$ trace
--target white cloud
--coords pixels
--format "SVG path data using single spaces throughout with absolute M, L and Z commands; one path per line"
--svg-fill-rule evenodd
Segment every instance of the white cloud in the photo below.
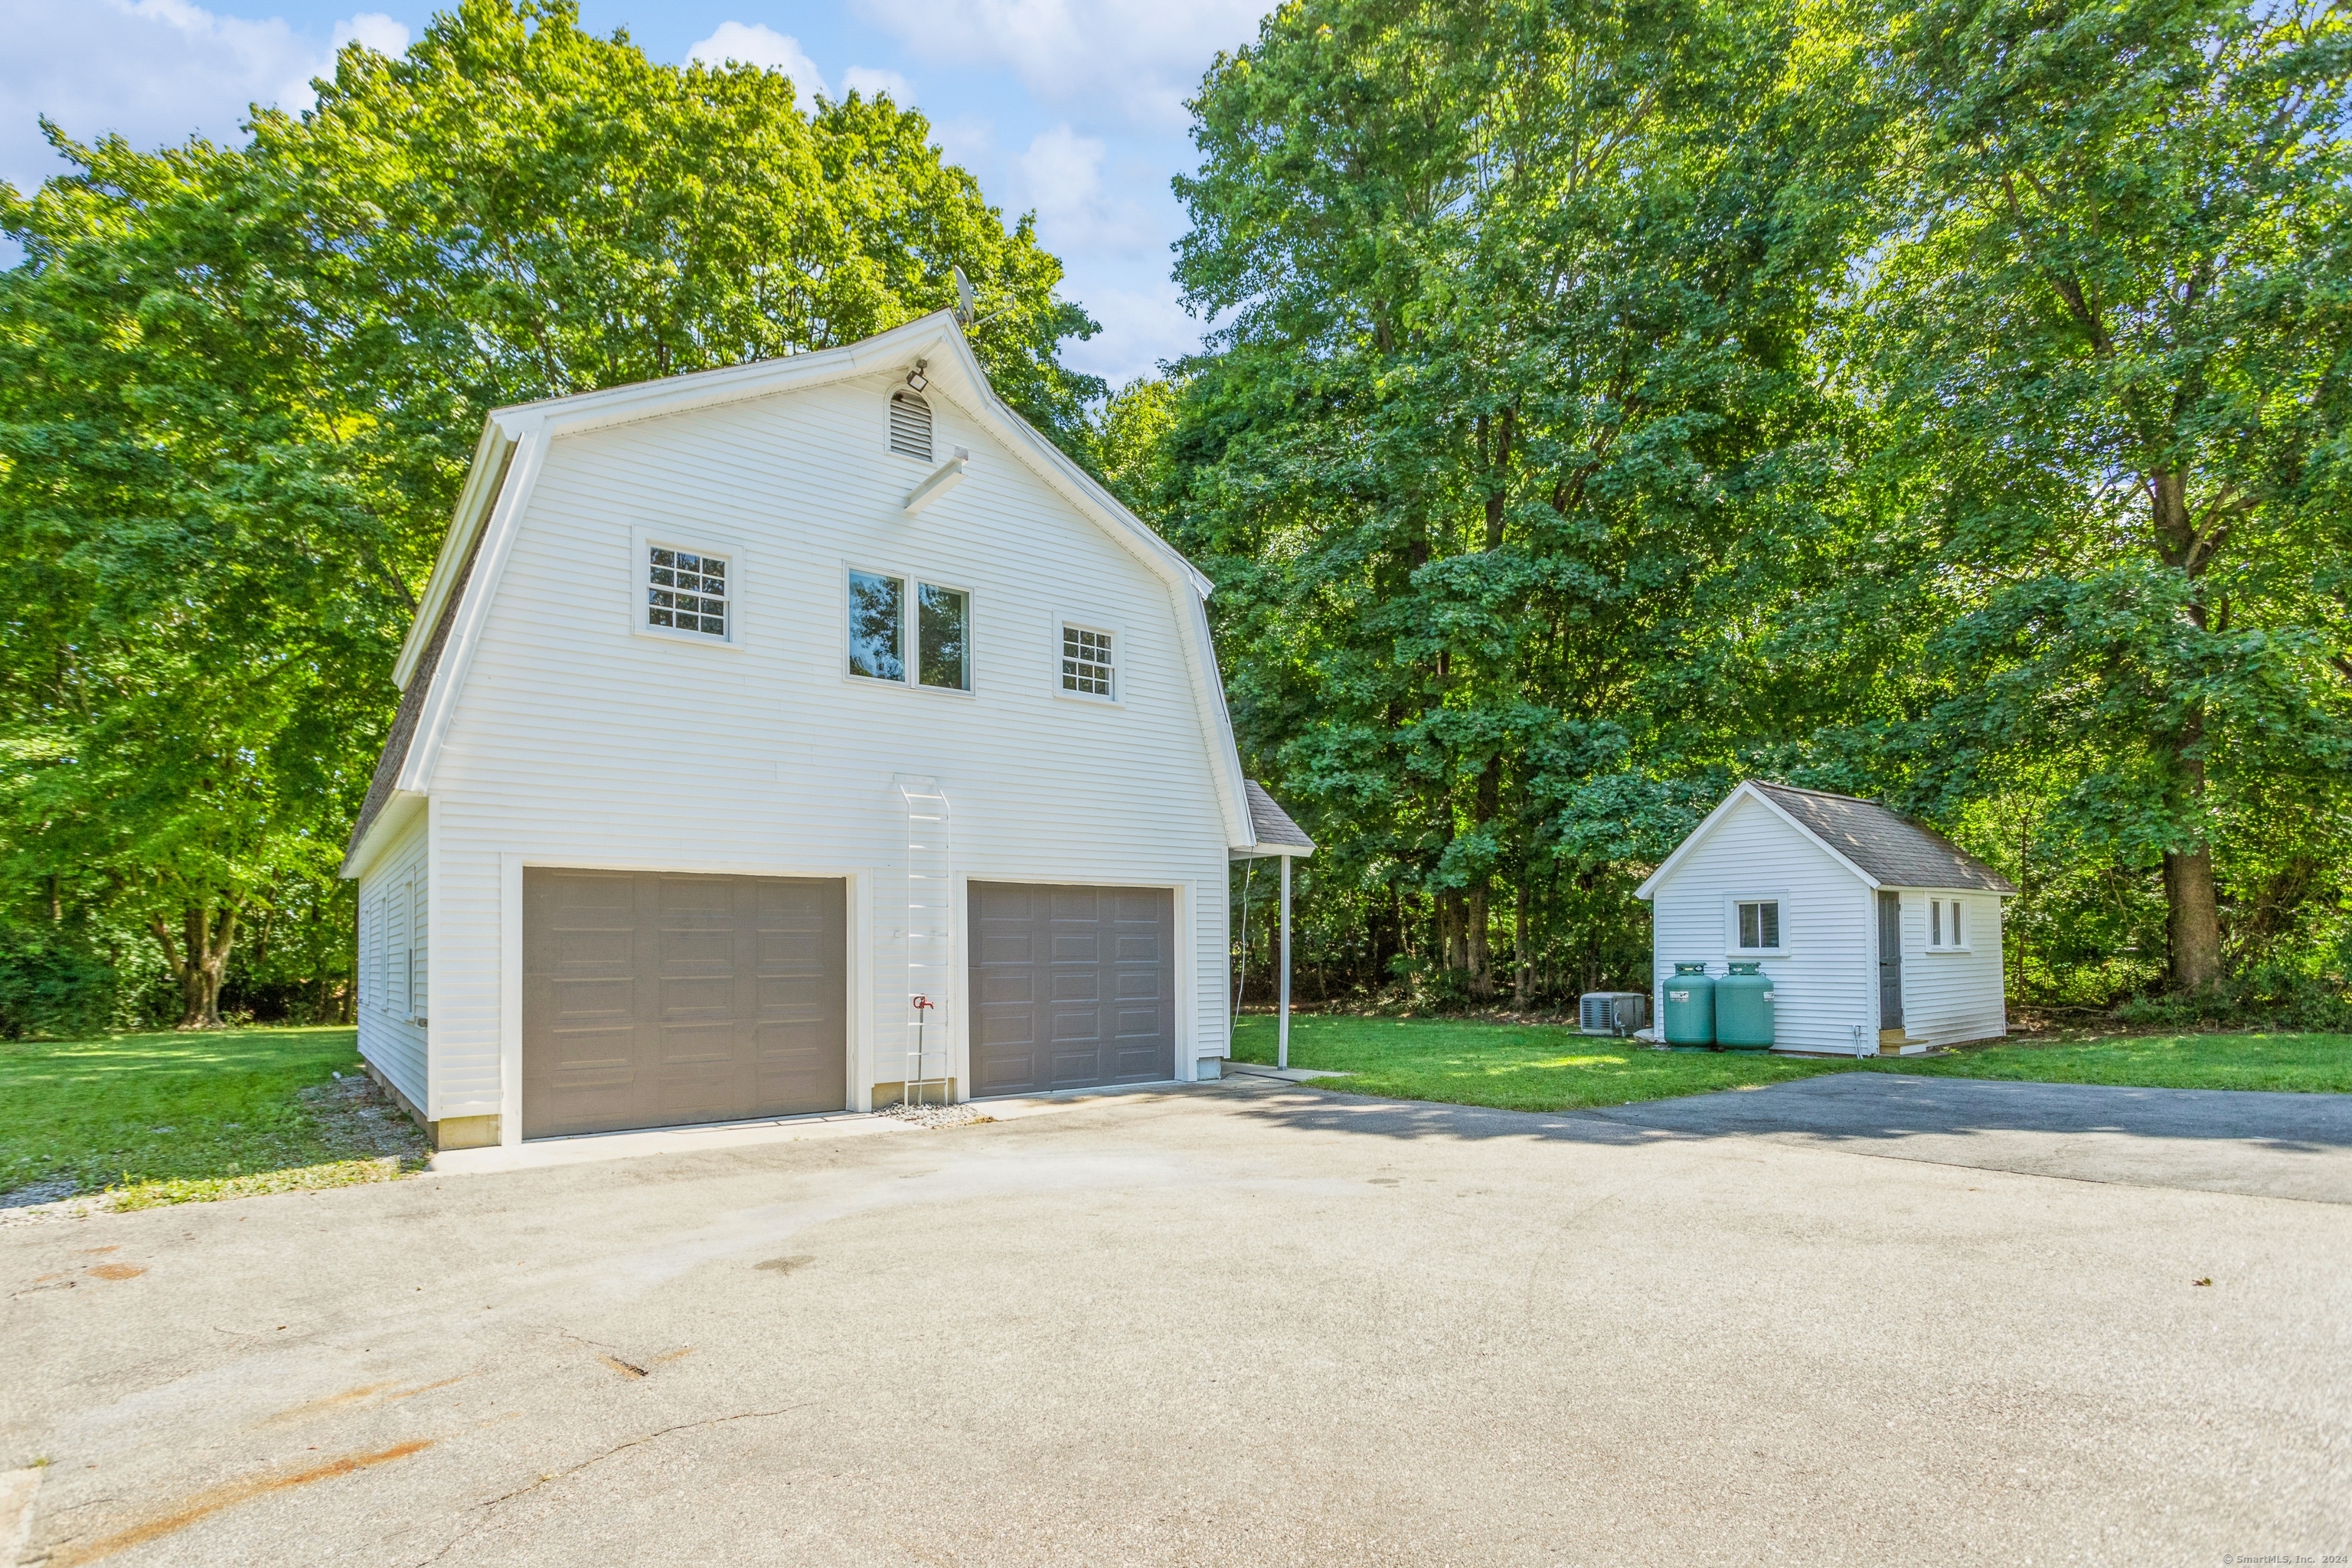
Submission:
M 779 72 L 791 79 L 800 100 L 808 100 L 818 95 L 833 96 L 822 75 L 793 37 L 776 32 L 764 25 L 725 21 L 709 37 L 690 47 L 688 58 L 715 68 L 732 60 Z
M 1087 289 L 1083 279 L 1076 279 L 1063 292 L 1081 301 L 1103 330 L 1088 341 L 1066 341 L 1060 353 L 1065 363 L 1084 373 L 1100 375 L 1115 389 L 1139 376 L 1156 374 L 1160 363 L 1192 353 L 1200 348 L 1202 324 L 1182 309 L 1175 285 L 1166 281 L 1138 289 L 1100 283 Z
M 313 102 L 310 79 L 331 73 L 335 48 L 354 38 L 388 52 L 405 48 L 409 35 L 400 24 L 379 13 L 360 14 L 336 24 L 330 39 L 297 30 L 281 18 L 256 21 L 214 14 L 184 0 L 89 0 L 63 5 L 42 0 L 0 0 L 0 27 L 10 46 L 0 53 L 0 174 L 25 189 L 63 169 L 40 137 L 36 119 L 46 114 L 77 141 L 92 142 L 112 132 L 146 149 L 183 141 L 194 133 L 224 142 L 240 141 L 248 107 L 255 102 L 299 110 Z
M 857 92 L 869 99 L 887 94 L 901 110 L 914 106 L 914 89 L 908 79 L 897 71 L 854 65 L 844 71 L 843 92 Z
M 1064 255 L 1084 252 L 1105 257 L 1138 255 L 1161 242 L 1160 225 L 1134 199 L 1129 184 L 1121 181 L 1114 191 L 1106 187 L 1104 170 L 1108 148 L 1104 140 L 1077 134 L 1065 122 L 1038 134 L 1013 162 L 1013 183 L 1020 199 L 1016 205 L 1036 212 L 1040 237 L 1046 248 Z
M 1215 53 L 1254 41 L 1258 19 L 1270 8 L 1265 0 L 1200 0 L 1183 5 L 1160 0 L 859 0 L 860 13 L 924 58 L 961 65 L 992 64 L 1013 70 L 1031 93 L 1045 103 L 1087 109 L 1108 121 L 1158 128 L 1179 127 L 1187 121 L 1181 102 L 1192 94 Z

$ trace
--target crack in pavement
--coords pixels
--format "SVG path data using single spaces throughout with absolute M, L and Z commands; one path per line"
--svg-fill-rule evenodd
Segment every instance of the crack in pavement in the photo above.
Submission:
M 484 1514 L 427 1558 L 420 1560 L 415 1568 L 424 1568 L 438 1561 L 491 1521 L 487 1511 L 552 1482 L 575 1474 L 626 1450 L 650 1443 L 679 1431 L 761 1418 L 771 1418 L 812 1406 L 818 1402 L 812 1401 L 771 1410 L 744 1412 L 678 1423 L 621 1443 L 561 1470 L 545 1473 L 529 1484 L 472 1506 Z

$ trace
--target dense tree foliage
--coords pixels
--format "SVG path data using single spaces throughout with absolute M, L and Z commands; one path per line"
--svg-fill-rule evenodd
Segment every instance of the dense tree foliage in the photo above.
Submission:
M 1010 226 L 888 100 L 806 102 L 773 72 L 664 67 L 560 5 L 466 0 L 396 60 L 352 46 L 305 115 L 257 111 L 242 147 L 58 143 L 76 170 L 26 195 L 0 186 L 0 225 L 24 250 L 0 299 L 0 1027 L 63 1026 L 156 1008 L 201 1025 L 231 1001 L 320 1015 L 349 1004 L 351 900 L 333 870 L 392 705 L 386 677 L 487 408 L 853 341 L 950 302 L 959 264 L 982 295 L 975 346 L 1000 390 L 1204 565 L 1244 755 L 1325 845 L 1302 875 L 1303 993 L 1547 1004 L 1640 979 L 1649 951 L 1637 880 L 1738 777 L 1762 774 L 1877 796 L 1939 825 L 2020 882 L 2007 955 L 2019 1000 L 2100 1005 L 2166 989 L 2199 1008 L 2341 994 L 2352 946 L 2352 214 L 2347 19 L 2317 0 L 1937 0 L 1908 10 L 1862 0 L 1290 0 L 1202 81 L 1176 279 L 1214 331 L 1201 355 L 1115 395 L 1060 364 L 1059 344 L 1093 330 L 1024 218 Z
M 1221 332 L 1181 374 L 1151 504 L 1221 582 L 1216 609 L 1251 765 L 1310 814 L 1328 851 L 1312 868 L 1301 958 L 1308 988 L 1377 989 L 1401 972 L 1442 993 L 1496 994 L 1507 945 L 1520 995 L 1639 981 L 1648 950 L 1632 884 L 1742 773 L 1876 795 L 1934 819 L 2021 880 L 2011 972 L 2020 993 L 2095 1003 L 2165 978 L 2197 992 L 2263 958 L 2342 978 L 2348 792 L 2344 443 L 2347 363 L 2344 25 L 2336 14 L 2160 0 L 2103 6 L 1963 0 L 1911 13 L 1522 0 L 1316 0 L 1283 8 L 1203 82 L 1179 277 Z
M 330 1013 L 349 1001 L 351 902 L 333 875 L 394 701 L 388 677 L 485 412 L 495 405 L 850 342 L 952 302 L 951 265 L 971 276 L 987 318 L 974 345 L 1009 402 L 1083 451 L 1096 384 L 1060 366 L 1057 344 L 1093 325 L 1055 292 L 1061 270 L 1023 220 L 1008 228 L 965 172 L 942 163 L 921 117 L 882 100 L 802 104 L 787 79 L 748 67 L 674 68 L 579 28 L 572 6 L 467 0 L 398 61 L 350 46 L 310 114 L 256 113 L 247 146 L 143 153 L 115 141 L 83 147 L 51 131 L 76 170 L 26 196 L 0 185 L 0 225 L 26 252 L 0 279 L 0 858 L 9 897 L 0 914 L 0 1025 L 79 1027 L 154 1005 L 134 977 L 167 963 L 182 1023 L 215 1021 L 224 984 L 272 1009 Z

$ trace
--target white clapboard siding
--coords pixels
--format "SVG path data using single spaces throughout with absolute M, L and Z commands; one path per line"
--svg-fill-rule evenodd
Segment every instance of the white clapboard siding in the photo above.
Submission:
M 1057 498 L 945 396 L 931 395 L 939 453 L 971 448 L 967 477 L 913 518 L 901 504 L 931 467 L 889 450 L 887 375 L 563 437 L 553 441 L 483 624 L 430 784 L 434 855 L 432 1115 L 488 1114 L 501 1110 L 502 860 L 858 877 L 871 917 L 851 938 L 865 1001 L 852 1090 L 903 1076 L 905 812 L 892 775 L 936 776 L 952 802 L 952 869 L 961 879 L 1128 882 L 1176 887 L 1193 944 L 1178 966 L 1191 994 L 1179 1011 L 1178 1071 L 1225 1048 L 1225 844 L 1215 784 L 1223 743 L 1194 702 L 1179 616 L 1198 613 L 1123 546 Z M 853 565 L 931 580 L 971 594 L 973 694 L 957 696 L 846 677 L 845 572 Z M 732 647 L 636 635 L 645 585 L 632 531 L 732 552 Z M 1118 631 L 1118 706 L 1056 696 L 1063 615 Z M 960 967 L 943 1022 L 959 1040 L 964 1025 Z
M 410 997 L 410 943 L 423 948 L 430 920 L 430 909 L 426 821 L 421 812 L 373 861 L 360 882 L 358 1041 L 361 1055 L 383 1073 L 413 1104 L 423 1107 L 427 1100 L 426 1028 L 410 1020 L 423 1010 L 422 997 Z M 413 972 L 423 980 L 422 953 Z
M 1956 1044 L 2002 1037 L 2006 1032 L 2000 900 L 1987 893 L 1907 889 L 1901 892 L 1905 1037 L 1918 1047 Z M 1966 951 L 1933 950 L 1929 947 L 1928 900 L 1960 902 Z
M 1678 962 L 1706 962 L 1709 974 L 1723 976 L 1734 953 L 1724 906 L 1731 899 L 1780 899 L 1784 956 L 1761 959 L 1763 972 L 1774 980 L 1776 1045 L 1784 1049 L 1845 1053 L 1853 1050 L 1857 1026 L 1874 1044 L 1877 1028 L 1869 889 L 1812 840 L 1752 797 L 1741 800 L 1654 890 L 1654 1008 L 1663 1009 L 1663 984 Z

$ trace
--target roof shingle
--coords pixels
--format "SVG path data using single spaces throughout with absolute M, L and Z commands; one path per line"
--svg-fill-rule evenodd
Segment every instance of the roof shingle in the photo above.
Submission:
M 1263 846 L 1276 846 L 1313 850 L 1316 845 L 1255 780 L 1244 780 L 1244 789 L 1249 809 L 1255 843 Z
M 2003 894 L 2015 894 L 2016 888 L 1998 872 L 1929 829 L 1868 800 L 1754 780 L 1757 788 L 1820 840 L 1848 858 L 1876 881 L 1889 886 L 1969 889 Z

